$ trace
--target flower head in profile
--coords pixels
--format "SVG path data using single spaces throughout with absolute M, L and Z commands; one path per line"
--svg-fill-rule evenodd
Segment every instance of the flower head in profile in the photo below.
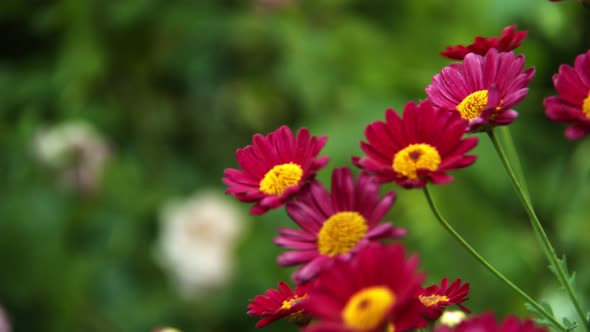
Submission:
M 223 182 L 230 187 L 225 191 L 244 202 L 256 202 L 249 213 L 256 215 L 263 214 L 269 210 L 280 207 L 300 190 L 306 182 L 314 177 L 317 171 L 326 165 L 329 157 L 316 157 L 327 141 L 327 137 L 321 137 L 311 136 L 306 128 L 299 129 L 296 138 L 288 127 L 283 126 L 266 136 L 259 134 L 254 135 L 252 145 L 237 150 L 236 155 L 241 170 L 229 168 L 225 170 Z
M 458 279 L 449 285 L 448 278 L 443 278 L 440 285 L 433 285 L 421 290 L 419 297 L 420 302 L 424 305 L 426 314 L 429 319 L 434 320 L 439 318 L 446 307 L 453 305 L 458 305 L 464 312 L 468 313 L 472 312 L 470 310 L 461 304 L 462 303 L 468 300 L 469 287 L 469 283 L 461 284 L 461 279 Z
M 469 121 L 468 131 L 473 132 L 490 130 L 494 126 L 511 124 L 519 114 L 511 108 L 524 99 L 528 92 L 527 85 L 533 77 L 535 72 L 534 68 L 529 68 L 523 72 L 525 59 L 523 55 L 515 56 L 513 52 L 504 52 L 500 53 L 492 47 L 484 57 L 474 53 L 470 53 L 465 56 L 463 63 L 456 63 L 446 67 L 438 74 L 433 77 L 432 84 L 425 89 L 430 101 L 437 107 L 457 112 L 465 119 Z
M 379 239 L 400 237 L 406 234 L 406 230 L 393 227 L 391 222 L 378 224 L 395 202 L 395 192 L 390 192 L 380 199 L 379 185 L 373 178 L 366 173 L 362 173 L 356 182 L 349 168 L 344 167 L 333 170 L 331 193 L 318 181 L 313 182 L 293 201 L 287 202 L 287 213 L 302 229 L 291 229 L 279 228 L 279 236 L 273 241 L 278 245 L 288 248 L 295 249 L 279 256 L 278 263 L 283 266 L 304 265 L 294 273 L 293 278 L 296 283 L 306 282 L 316 277 L 320 271 L 330 266 L 336 257 L 350 258 L 357 250 L 368 243 Z
M 447 46 L 445 50 L 440 53 L 441 56 L 457 60 L 463 60 L 468 53 L 473 53 L 481 55 L 485 55 L 491 48 L 495 48 L 500 52 L 506 52 L 511 51 L 518 47 L 526 37 L 528 33 L 527 31 L 516 31 L 516 25 L 512 25 L 505 28 L 504 29 L 501 36 L 488 38 L 477 36 L 474 40 L 472 44 L 466 46 L 462 45 L 451 46 Z
M 455 326 L 438 325 L 434 330 L 434 332 L 471 332 L 475 331 L 482 332 L 547 332 L 547 329 L 538 325 L 533 321 L 529 319 L 525 319 L 521 320 L 514 316 L 508 316 L 503 322 L 498 323 L 495 317 L 492 313 L 484 313 L 484 314 L 464 320 Z
M 374 175 L 378 182 L 383 183 L 392 181 L 405 188 L 417 188 L 424 187 L 428 181 L 435 184 L 446 184 L 454 179 L 445 172 L 468 166 L 475 162 L 477 156 L 465 155 L 477 145 L 478 139 L 474 137 L 463 139 L 467 125 L 466 121 L 462 120 L 458 113 L 434 108 L 430 103 L 424 102 L 417 104 L 410 102 L 405 105 L 402 119 L 392 108 L 386 111 L 386 122 L 378 121 L 367 126 L 365 133 L 368 142 L 361 142 L 361 147 L 368 157 L 353 157 L 353 163 L 358 167 Z
M 560 66 L 558 73 L 553 76 L 553 83 L 560 96 L 552 96 L 545 98 L 544 103 L 547 117 L 552 120 L 561 123 L 572 124 L 565 132 L 565 136 L 572 140 L 581 139 L 590 133 L 590 49 L 587 52 L 576 57 L 574 67 L 565 64 Z
M 385 245 L 378 243 L 371 243 L 362 249 L 351 260 L 337 259 L 331 269 L 322 271 L 314 287 L 310 292 L 309 298 L 304 307 L 318 322 L 307 327 L 305 332 L 332 331 L 355 331 L 359 332 L 384 330 L 402 332 L 407 330 L 424 326 L 425 322 L 422 317 L 423 309 L 417 297 L 424 276 L 416 272 L 418 261 L 417 257 L 407 258 L 403 246 L 396 244 Z
M 278 282 L 278 289 L 271 289 L 267 290 L 265 295 L 259 295 L 250 302 L 247 313 L 252 316 L 264 317 L 255 326 L 259 328 L 264 327 L 273 322 L 284 318 L 293 323 L 299 326 L 305 326 L 310 321 L 311 317 L 304 312 L 303 305 L 307 301 L 309 291 L 313 283 L 299 284 L 294 291 L 284 282 Z

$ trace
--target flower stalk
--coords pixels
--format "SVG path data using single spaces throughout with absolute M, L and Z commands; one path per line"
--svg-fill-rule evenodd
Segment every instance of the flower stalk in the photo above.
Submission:
M 473 248 L 446 220 L 442 215 L 438 209 L 427 186 L 424 186 L 424 193 L 431 209 L 437 220 L 471 255 L 494 275 L 505 283 L 517 293 L 526 301 L 541 313 L 546 318 L 553 323 L 555 327 L 559 328 L 559 330 L 564 332 L 568 330 L 550 313 L 542 306 L 512 282 L 494 267 Z
M 532 203 L 523 186 L 516 175 L 502 147 L 499 143 L 493 130 L 487 131 L 487 133 L 505 169 L 512 181 L 514 187 L 521 202 L 525 209 L 537 238 L 542 245 L 544 253 L 551 265 L 561 285 L 565 289 L 581 320 L 586 330 L 590 332 L 590 324 L 568 278 L 568 275 L 556 254 L 554 249 L 549 240 L 533 208 Z

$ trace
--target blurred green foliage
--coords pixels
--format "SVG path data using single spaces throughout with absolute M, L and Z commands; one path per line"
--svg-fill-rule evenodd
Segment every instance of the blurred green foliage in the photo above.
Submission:
M 538 212 L 559 252 L 568 255 L 571 270 L 577 270 L 580 294 L 590 294 L 590 268 L 583 255 L 590 250 L 588 216 L 590 160 L 590 141 L 570 143 L 563 138 L 562 127 L 544 119 L 542 98 L 555 93 L 550 78 L 561 63 L 568 63 L 590 47 L 590 12 L 574 1 L 555 3 L 543 0 L 453 1 L 268 0 L 172 1 L 146 0 L 94 1 L 65 0 L 61 1 L 4 1 L 0 3 L 0 148 L 1 189 L 0 194 L 0 302 L 9 314 L 17 331 L 148 331 L 156 326 L 171 325 L 186 331 L 253 331 L 256 320 L 244 314 L 248 300 L 288 278 L 292 270 L 277 268 L 275 258 L 282 251 L 271 243 L 277 225 L 291 225 L 282 209 L 257 218 L 247 217 L 248 206 L 242 206 L 247 230 L 240 245 L 234 281 L 221 291 L 193 300 L 181 299 L 155 259 L 161 205 L 172 197 L 183 197 L 203 187 L 222 187 L 223 168 L 236 166 L 234 149 L 247 145 L 255 132 L 268 133 L 283 124 L 310 128 L 312 133 L 330 137 L 323 153 L 331 156 L 330 168 L 349 164 L 351 154 L 360 155 L 359 142 L 368 123 L 382 119 L 387 106 L 400 110 L 407 101 L 425 98 L 424 89 L 433 75 L 450 62 L 437 55 L 447 45 L 471 42 L 476 35 L 497 36 L 506 25 L 516 24 L 530 34 L 518 51 L 527 54 L 527 64 L 538 68 L 527 99 L 519 106 L 520 117 L 511 128 Z M 536 298 L 544 299 L 556 288 L 523 211 L 485 135 L 476 151 L 480 160 L 471 168 L 455 173 L 456 182 L 434 190 L 441 208 L 452 222 L 485 256 Z M 471 282 L 470 307 L 476 312 L 492 310 L 502 315 L 509 313 L 525 314 L 522 300 L 477 264 L 437 225 L 420 191 L 398 191 L 398 200 L 388 218 L 411 232 L 404 242 L 419 255 L 430 284 L 445 276 Z M 114 150 L 99 191 L 92 195 L 80 195 L 57 185 L 53 174 L 35 160 L 32 145 L 38 129 L 76 119 L 87 119 L 107 138 Z M 267 331 L 294 330 L 280 321 Z M 330 172 L 325 169 L 318 178 L 328 180 Z

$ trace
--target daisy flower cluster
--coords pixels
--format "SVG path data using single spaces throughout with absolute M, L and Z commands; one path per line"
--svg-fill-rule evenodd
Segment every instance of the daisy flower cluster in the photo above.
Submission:
M 553 315 L 508 280 L 473 249 L 440 215 L 428 191 L 429 186 L 447 184 L 453 181 L 451 172 L 474 164 L 478 156 L 470 154 L 478 143 L 477 133 L 486 133 L 502 154 L 494 135 L 494 128 L 508 125 L 517 119 L 518 113 L 514 108 L 526 97 L 529 83 L 535 74 L 535 68 L 525 68 L 525 56 L 514 52 L 528 35 L 511 25 L 504 29 L 500 37 L 477 37 L 471 45 L 448 47 L 441 55 L 458 61 L 442 69 L 425 88 L 425 100 L 407 103 L 400 113 L 388 108 L 383 118 L 367 125 L 360 146 L 364 156 L 352 156 L 351 162 L 359 171 L 356 177 L 348 166 L 333 168 L 329 187 L 316 179 L 316 174 L 327 165 L 329 157 L 320 155 L 328 137 L 312 135 L 306 127 L 295 131 L 285 125 L 266 135 L 255 134 L 251 144 L 236 151 L 238 168 L 226 168 L 223 181 L 228 187 L 226 192 L 242 202 L 252 204 L 250 214 L 261 215 L 272 209 L 284 208 L 293 223 L 291 228 L 278 228 L 274 244 L 286 249 L 277 259 L 279 266 L 294 267 L 291 286 L 285 281 L 250 300 L 246 313 L 259 319 L 256 327 L 263 327 L 282 319 L 292 322 L 305 332 L 336 331 L 391 331 L 400 332 L 427 328 L 437 332 L 466 331 L 541 332 L 549 327 L 564 331 L 572 329 L 555 319 Z M 470 289 L 469 282 L 444 278 L 436 285 L 427 285 L 417 255 L 408 253 L 402 241 L 408 231 L 385 220 L 397 197 L 396 191 L 383 192 L 381 187 L 391 183 L 403 189 L 423 189 L 437 219 L 487 268 L 517 291 L 532 308 L 538 322 L 511 316 L 499 321 L 491 312 L 473 315 L 466 305 Z M 564 134 L 568 139 L 580 139 L 590 133 L 590 50 L 575 59 L 573 66 L 563 64 L 553 79 L 558 96 L 547 97 L 544 102 L 547 118 L 569 125 Z M 531 209 L 530 216 L 536 231 L 545 234 Z M 521 190 L 522 200 L 526 209 L 531 204 L 528 198 Z M 507 172 L 512 175 L 510 164 L 504 159 Z M 549 263 L 563 265 L 548 255 Z M 447 310 L 453 306 L 461 312 Z M 512 177 L 518 189 L 518 178 Z

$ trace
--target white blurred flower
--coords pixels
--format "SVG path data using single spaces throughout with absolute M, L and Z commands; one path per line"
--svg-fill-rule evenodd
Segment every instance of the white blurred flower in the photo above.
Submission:
M 85 122 L 78 121 L 65 123 L 48 129 L 40 130 L 35 139 L 35 155 L 42 163 L 56 171 L 64 184 L 85 193 L 92 192 L 96 190 L 101 179 L 104 167 L 111 154 L 108 145 L 102 136 L 89 124 Z
M 463 311 L 459 310 L 446 310 L 448 311 L 444 311 L 440 318 L 438 319 L 437 324 L 440 324 L 445 325 L 450 327 L 454 327 L 467 318 L 467 316 Z
M 175 328 L 169 327 L 161 327 L 153 330 L 152 332 L 181 332 L 181 331 Z
M 230 199 L 225 197 L 221 192 L 213 191 L 203 191 L 185 200 L 169 203 L 163 209 L 161 217 L 161 229 L 159 243 L 159 254 L 161 263 L 168 271 L 182 296 L 189 297 L 196 296 L 218 288 L 224 285 L 231 277 L 235 252 L 235 246 L 242 229 L 241 215 Z

